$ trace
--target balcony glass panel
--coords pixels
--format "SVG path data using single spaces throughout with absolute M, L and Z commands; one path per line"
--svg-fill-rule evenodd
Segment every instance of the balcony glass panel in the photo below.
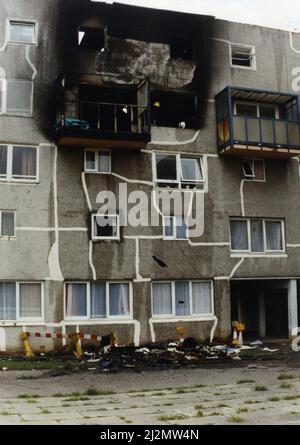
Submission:
M 281 121 L 275 120 L 274 122 L 275 126 L 276 136 L 276 144 L 286 146 L 287 144 L 287 130 L 286 123 L 285 121 Z
M 251 142 L 258 143 L 260 140 L 260 130 L 259 119 L 257 118 L 247 118 L 247 126 L 248 140 L 251 144 Z
M 246 141 L 246 130 L 245 119 L 244 117 L 234 116 L 233 119 L 233 124 L 234 140 L 237 141 Z
M 273 120 L 266 119 L 262 119 L 261 121 L 262 135 L 262 143 L 267 144 L 273 144 L 275 143 L 274 138 L 274 133 Z

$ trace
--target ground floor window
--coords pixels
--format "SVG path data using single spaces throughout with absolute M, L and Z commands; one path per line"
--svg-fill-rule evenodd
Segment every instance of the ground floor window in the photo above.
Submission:
M 132 292 L 131 283 L 99 282 L 67 283 L 65 293 L 65 319 L 91 319 L 120 318 L 131 318 L 132 314 L 132 305 L 131 298 Z
M 211 315 L 214 313 L 213 302 L 213 287 L 211 281 L 174 281 L 172 282 L 161 282 L 153 283 L 152 288 L 152 311 L 154 316 L 169 317 L 196 316 Z
M 43 321 L 43 288 L 42 283 L 12 282 L 2 282 L 0 285 L 0 320 L 7 321 L 23 321 L 21 320 L 39 321 Z
M 15 235 L 15 212 L 11 211 L 0 211 L 0 237 L 7 238 L 16 236 Z

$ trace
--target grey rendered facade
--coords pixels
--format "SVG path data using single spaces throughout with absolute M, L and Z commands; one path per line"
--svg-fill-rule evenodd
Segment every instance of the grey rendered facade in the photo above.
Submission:
M 0 125 L 0 145 L 6 149 L 8 171 L 1 177 L 0 210 L 15 212 L 15 235 L 0 238 L 0 282 L 12 284 L 10 297 L 2 295 L 2 306 L 6 298 L 13 307 L 10 316 L 4 309 L 0 326 L 1 350 L 20 350 L 22 345 L 19 335 L 22 330 L 33 332 L 82 332 L 103 335 L 115 331 L 120 344 L 161 341 L 177 337 L 176 328 L 184 325 L 186 334 L 206 341 L 213 337 L 225 341 L 231 334 L 231 322 L 237 318 L 245 323 L 250 335 L 288 337 L 298 325 L 297 287 L 300 276 L 300 194 L 298 153 L 299 123 L 297 114 L 297 136 L 293 124 L 287 126 L 287 132 L 293 132 L 293 148 L 284 142 L 275 146 L 258 143 L 254 151 L 240 139 L 231 156 L 218 150 L 216 96 L 230 85 L 241 88 L 242 103 L 277 103 L 279 111 L 290 101 L 297 107 L 297 98 L 292 87 L 294 68 L 298 66 L 299 54 L 293 50 L 288 32 L 222 21 L 207 17 L 90 2 L 86 0 L 2 0 L 0 15 L 0 79 L 2 86 Z M 201 159 L 203 188 L 194 192 L 204 197 L 204 230 L 201 236 L 189 240 L 163 239 L 163 227 L 121 227 L 119 240 L 92 240 L 91 215 L 97 211 L 96 195 L 103 190 L 111 190 L 118 196 L 120 183 L 126 183 L 129 191 L 145 191 L 150 201 L 158 190 L 154 176 L 156 153 Z M 173 313 L 153 314 L 153 283 L 176 283 L 210 283 L 211 295 L 210 309 L 203 313 L 193 313 L 193 295 L 185 313 L 177 312 L 176 290 L 172 290 Z M 112 316 L 107 306 L 102 317 L 91 316 L 91 300 L 77 318 L 72 308 L 68 318 L 67 287 L 73 283 L 87 286 L 82 298 L 91 299 L 92 283 L 103 284 L 108 294 L 106 304 L 111 307 L 113 284 L 127 284 L 129 312 Z M 251 221 L 264 220 L 266 249 L 255 253 L 248 249 L 233 250 L 229 219 L 247 220 L 251 231 Z M 9 107 L 10 96 L 17 93 L 12 80 L 25 81 L 33 86 L 33 109 L 24 113 Z M 111 169 L 105 174 L 87 171 L 85 149 L 92 151 L 110 150 Z M 25 178 L 14 174 L 16 152 L 24 146 L 37 149 L 27 163 L 35 162 L 34 174 Z M 246 180 L 242 159 L 264 159 L 265 180 Z M 168 114 L 174 93 L 181 94 L 187 119 L 181 129 Z M 250 66 L 232 66 L 231 52 L 235 46 L 251 47 Z M 268 248 L 268 221 L 281 222 L 281 249 Z M 34 32 L 34 41 L 13 42 L 13 26 L 22 26 L 26 21 Z M 38 308 L 27 310 L 28 283 L 40 285 L 40 304 L 28 297 Z M 61 340 L 33 339 L 33 348 L 51 349 L 63 345 Z M 131 108 L 132 100 L 123 97 L 141 97 L 142 87 L 144 92 L 140 104 L 145 112 L 142 123 L 135 117 L 140 108 Z M 127 121 L 122 121 L 123 129 L 119 129 L 119 107 L 121 103 L 131 115 L 130 128 Z M 196 47 L 195 53 L 187 54 L 178 42 L 192 40 Z M 79 110 L 79 102 L 93 104 L 85 109 L 84 119 Z M 94 47 L 95 39 L 102 35 L 104 49 Z M 105 114 L 104 123 L 99 116 L 105 106 L 115 110 Z M 293 46 L 300 49 L 300 37 L 293 35 Z M 246 98 L 257 90 L 255 102 Z M 92 123 L 94 110 L 97 115 L 94 129 Z M 285 117 L 277 115 L 275 119 L 284 121 Z M 80 29 L 82 41 L 76 41 Z M 161 114 L 165 102 L 167 112 Z M 189 114 L 191 103 L 196 106 Z M 264 92 L 274 92 L 269 98 Z M 177 193 L 185 193 L 179 186 Z

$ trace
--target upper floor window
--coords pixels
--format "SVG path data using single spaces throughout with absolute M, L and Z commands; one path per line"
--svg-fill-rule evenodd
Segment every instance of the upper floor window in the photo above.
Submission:
M 196 95 L 192 93 L 157 91 L 151 91 L 151 121 L 152 125 L 160 127 L 167 127 L 183 129 L 196 129 L 197 98 Z
M 24 180 L 29 181 L 33 181 L 37 180 L 37 148 L 35 147 L 15 145 L 0 145 L 0 181 L 7 180 L 17 181 Z
M 188 239 L 188 229 L 187 225 L 183 216 L 167 216 L 163 218 L 163 227 L 164 233 L 163 233 L 165 241 L 166 240 L 184 240 Z
M 0 210 L 0 237 L 7 238 L 16 236 L 15 235 L 15 212 L 13 211 L 6 211 L 2 210 L 1 212 Z
M 265 181 L 265 164 L 264 160 L 256 159 L 244 159 L 242 162 L 242 169 L 245 180 L 246 179 L 250 181 Z
M 65 319 L 82 319 L 89 320 L 111 318 L 132 318 L 132 292 L 131 283 L 98 282 L 88 283 L 67 283 L 65 291 Z
M 26 21 L 18 20 L 9 20 L 9 24 L 8 37 L 9 42 L 14 43 L 29 44 L 33 45 L 37 43 L 36 28 L 37 26 L 35 22 Z
M 120 241 L 120 220 L 119 215 L 103 214 L 92 214 L 92 240 L 96 241 L 100 240 L 109 240 Z
M 275 119 L 279 119 L 279 107 L 275 105 L 270 104 L 260 103 L 241 101 L 235 101 L 234 104 L 234 113 L 239 116 L 254 117 L 266 118 Z
M 174 38 L 170 44 L 170 49 L 171 57 L 172 59 L 183 60 L 188 60 L 186 61 L 192 60 L 190 61 L 195 60 L 196 53 L 195 48 L 195 42 L 191 39 L 184 39 L 183 37 L 176 40 Z
M 284 226 L 284 220 L 259 219 L 232 219 L 230 222 L 231 251 L 244 252 L 261 254 L 268 253 L 281 253 L 285 251 Z
M 98 28 L 94 28 L 82 26 L 78 28 L 78 46 L 82 47 L 83 48 L 96 50 L 100 50 L 104 49 L 105 42 L 104 29 Z
M 111 174 L 111 154 L 110 150 L 100 150 L 86 149 L 85 152 L 85 171 L 89 173 L 94 173 Z
M 14 282 L 0 282 L 0 320 L 7 321 L 43 321 L 44 317 L 43 287 L 42 283 Z
M 33 82 L 27 80 L 5 79 L 0 79 L 0 96 L 1 94 L 0 103 L 0 113 L 5 114 L 30 115 L 32 114 L 33 100 Z
M 256 70 L 256 59 L 255 48 L 254 46 L 250 46 L 239 44 L 234 44 L 230 43 L 230 63 L 232 67 L 251 69 Z
M 213 293 L 213 289 L 212 282 L 183 281 L 171 282 L 158 282 L 152 284 L 152 310 L 153 316 L 160 317 L 171 317 L 194 316 L 210 316 L 214 314 Z
M 203 163 L 202 158 L 179 154 L 156 153 L 154 163 L 154 181 L 156 186 L 160 187 L 183 188 L 199 188 L 204 185 Z

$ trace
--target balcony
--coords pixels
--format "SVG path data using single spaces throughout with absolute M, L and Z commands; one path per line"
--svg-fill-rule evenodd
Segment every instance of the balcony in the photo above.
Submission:
M 142 93 L 140 88 L 127 89 L 118 87 L 106 88 L 83 84 L 67 84 L 60 95 L 61 99 L 55 126 L 55 131 L 57 144 L 61 146 L 87 146 L 93 148 L 142 149 L 150 140 L 150 125 L 148 101 L 145 94 L 145 89 Z M 119 97 L 120 102 L 116 102 Z
M 299 100 L 297 95 L 244 88 L 228 87 L 216 96 L 218 149 L 220 155 L 229 156 L 254 156 L 264 158 L 290 158 L 300 155 L 299 110 Z

